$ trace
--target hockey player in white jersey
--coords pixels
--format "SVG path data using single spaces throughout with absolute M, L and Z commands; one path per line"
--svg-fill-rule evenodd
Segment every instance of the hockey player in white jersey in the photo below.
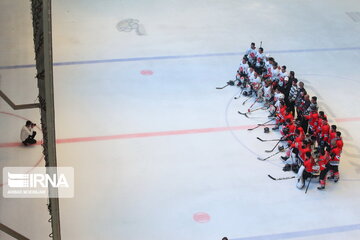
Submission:
M 265 56 L 263 50 L 263 49 L 261 46 L 258 50 L 256 57 L 255 70 L 260 76 L 263 72 L 265 64 Z
M 256 57 L 257 53 L 255 45 L 255 43 L 251 43 L 250 49 L 247 50 L 244 57 L 246 57 L 248 61 L 249 65 L 250 66 L 254 67 L 256 62 Z
M 282 87 L 281 88 L 285 87 L 286 83 L 287 83 L 288 77 L 289 76 L 287 70 L 286 72 L 286 67 L 284 64 L 281 68 L 281 70 L 279 72 L 279 79 L 278 86 Z
M 248 63 L 247 62 L 246 58 L 243 58 L 241 63 L 240 64 L 239 68 L 237 72 L 240 75 L 247 75 L 249 67 Z
M 280 77 L 279 72 L 278 65 L 275 61 L 274 63 L 271 70 L 271 75 L 270 79 L 274 82 L 278 83 Z
M 266 80 L 268 81 L 264 81 L 264 85 L 262 89 L 265 102 L 264 105 L 266 107 L 270 107 L 273 96 L 273 91 L 272 87 L 271 80 Z
M 258 77 L 257 74 L 251 66 L 250 68 L 249 66 L 248 71 L 247 77 L 248 75 L 247 81 L 245 81 L 243 94 L 247 96 L 252 94 L 251 82 L 252 82 Z M 256 77 L 255 75 L 256 73 Z

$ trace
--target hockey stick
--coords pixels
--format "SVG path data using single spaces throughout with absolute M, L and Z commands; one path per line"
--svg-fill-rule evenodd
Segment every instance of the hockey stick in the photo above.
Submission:
M 313 176 L 314 175 L 311 175 L 306 189 L 305 191 L 305 195 L 307 193 L 311 180 Z
M 223 89 L 228 86 L 230 85 L 228 84 L 224 85 L 226 86 L 220 87 L 216 87 L 216 89 Z
M 247 113 L 243 113 L 239 111 L 237 112 L 242 115 L 243 115 L 248 118 L 249 118 L 247 115 Z
M 271 178 L 273 180 L 286 180 L 295 178 L 295 176 L 287 177 L 275 178 L 270 175 L 268 175 L 270 179 Z
M 242 105 L 246 105 L 245 104 L 252 96 L 248 97 L 242 104 Z
M 257 139 L 263 142 L 272 141 L 279 141 L 282 139 L 271 139 L 265 140 L 267 139 L 262 139 L 259 137 L 257 137 Z
M 248 112 L 250 112 L 250 110 L 258 100 L 260 98 L 256 98 L 255 100 L 248 109 Z
M 249 111 L 251 109 L 248 109 L 248 111 L 249 113 L 254 112 L 260 110 L 264 110 L 268 109 L 264 107 L 259 107 L 259 108 Z
M 265 150 L 265 152 L 269 152 L 267 153 L 273 152 L 273 151 L 282 140 L 282 138 L 279 140 L 278 141 L 274 147 L 270 150 Z
M 257 124 L 257 126 L 253 128 L 247 130 L 253 130 L 261 126 L 266 126 L 264 125 L 272 121 L 272 119 L 266 122 L 261 124 Z
M 242 95 L 242 93 L 244 89 L 242 89 L 238 97 L 234 97 L 234 99 L 239 99 Z
M 282 151 L 279 151 L 265 158 L 263 158 L 257 157 L 258 160 L 264 161 L 280 153 Z M 285 148 L 284 150 L 288 148 L 289 147 Z

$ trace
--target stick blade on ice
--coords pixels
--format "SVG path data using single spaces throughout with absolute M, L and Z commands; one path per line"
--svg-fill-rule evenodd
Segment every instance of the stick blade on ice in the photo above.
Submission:
M 268 174 L 268 177 L 272 179 L 273 180 L 277 180 L 275 178 Z

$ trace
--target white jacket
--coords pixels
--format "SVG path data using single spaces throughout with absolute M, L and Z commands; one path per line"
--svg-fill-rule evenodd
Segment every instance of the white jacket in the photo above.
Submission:
M 28 137 L 32 135 L 33 130 L 30 128 L 31 129 L 27 128 L 29 127 L 23 126 L 21 130 L 20 138 L 22 142 L 26 140 Z

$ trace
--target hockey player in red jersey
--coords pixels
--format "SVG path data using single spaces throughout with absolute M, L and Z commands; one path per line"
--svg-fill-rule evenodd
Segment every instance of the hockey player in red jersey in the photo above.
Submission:
M 319 120 L 317 132 L 318 136 L 318 144 L 322 147 L 324 147 L 328 141 L 330 133 L 330 127 L 328 123 L 326 118 Z
M 329 169 L 331 174 L 330 179 L 334 179 L 334 182 L 337 182 L 339 179 L 339 170 L 338 168 L 340 161 L 341 154 L 342 150 L 338 147 L 336 147 L 331 150 L 330 157 L 331 157 L 329 163 L 330 167 Z
M 320 190 L 324 189 L 326 184 L 326 176 L 330 168 L 328 163 L 330 159 L 330 149 L 328 146 L 325 151 L 325 149 L 321 149 L 320 152 L 319 156 L 318 161 L 317 161 L 320 167 L 320 175 L 319 179 L 320 185 L 318 188 Z
M 336 138 L 337 126 L 335 125 L 331 125 L 330 133 L 329 134 L 328 145 L 330 146 L 331 143 L 334 138 Z
M 303 166 L 300 167 L 298 174 L 298 181 L 297 186 L 300 190 L 301 189 L 303 188 L 305 184 L 305 180 L 310 177 L 312 178 L 314 175 L 318 175 L 320 172 L 320 167 L 315 161 L 311 154 L 311 152 L 307 152 L 305 155 Z
M 335 141 L 335 144 L 332 145 L 335 146 L 340 149 L 340 151 L 342 150 L 343 146 L 343 141 L 341 136 L 341 132 L 339 131 L 337 131 L 336 134 L 336 138 L 331 141 Z
M 304 118 L 308 120 L 309 126 L 309 127 L 308 131 L 310 135 L 313 135 L 316 131 L 318 123 L 318 112 L 316 107 L 312 107 L 310 112 L 309 115 L 304 115 Z
M 304 139 L 301 145 L 301 148 L 299 148 L 299 153 L 300 161 L 301 159 L 303 163 L 305 160 L 306 153 L 309 152 L 311 153 L 311 148 L 309 142 L 305 139 Z

